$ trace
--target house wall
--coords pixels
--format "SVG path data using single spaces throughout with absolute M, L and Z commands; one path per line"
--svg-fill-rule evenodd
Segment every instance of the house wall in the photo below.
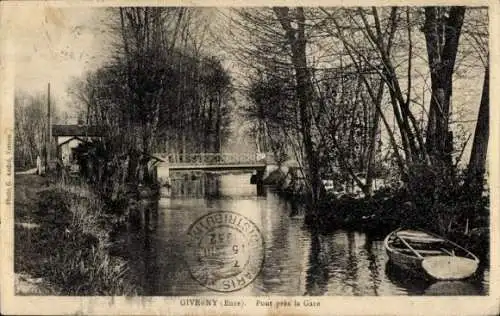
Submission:
M 77 147 L 78 145 L 82 143 L 83 142 L 77 139 L 73 139 L 66 143 L 67 144 L 60 145 L 59 150 L 59 157 L 62 161 L 64 165 L 68 165 L 71 164 L 71 158 L 75 159 L 72 156 L 72 149 Z M 66 141 L 72 137 L 61 137 L 58 143 L 60 144 Z

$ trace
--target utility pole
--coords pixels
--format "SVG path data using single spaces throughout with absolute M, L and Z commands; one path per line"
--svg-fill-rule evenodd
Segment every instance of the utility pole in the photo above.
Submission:
M 50 81 L 48 84 L 47 110 L 47 129 L 48 127 L 47 134 L 47 138 L 45 148 L 46 146 L 45 157 L 45 167 L 46 173 L 48 170 L 48 162 L 50 158 L 51 141 L 52 137 L 51 124 L 51 114 L 50 93 Z

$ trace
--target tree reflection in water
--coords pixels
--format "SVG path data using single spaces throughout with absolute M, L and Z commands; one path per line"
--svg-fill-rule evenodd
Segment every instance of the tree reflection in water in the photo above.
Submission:
M 377 258 L 373 250 L 373 242 L 369 236 L 368 234 L 364 244 L 364 248 L 366 252 L 368 261 L 368 265 L 370 280 L 372 281 L 372 285 L 371 287 L 373 290 L 373 294 L 375 295 L 379 295 L 378 291 L 381 281 L 379 273 L 379 268 L 377 262 Z
M 354 232 L 347 232 L 347 244 L 348 248 L 347 259 L 346 271 L 343 282 L 345 284 L 352 288 L 352 295 L 360 295 L 360 292 L 358 284 L 358 260 L 356 251 L 355 247 L 356 247 Z
M 319 295 L 323 295 L 327 292 L 327 288 L 329 276 L 328 271 L 328 263 L 327 256 L 323 253 L 321 245 L 321 235 L 315 231 L 311 231 L 311 243 L 309 261 L 309 267 L 307 271 L 306 284 L 306 293 L 303 295 L 311 295 L 315 296 Z
M 155 293 L 158 289 L 157 277 L 156 256 L 156 252 L 157 248 L 153 243 L 152 235 L 158 226 L 158 200 L 149 200 L 145 210 L 145 223 L 143 231 L 143 256 L 142 254 L 144 269 L 144 284 L 148 286 L 147 293 Z
M 188 179 L 193 188 L 182 187 L 190 184 L 173 184 L 173 198 L 163 198 L 149 206 L 149 211 L 141 215 L 139 231 L 129 231 L 118 237 L 122 242 L 121 250 L 130 261 L 130 273 L 136 275 L 137 283 L 145 287 L 145 295 L 190 295 L 213 294 L 192 278 L 185 260 L 186 237 L 185 232 L 191 223 L 205 213 L 216 210 L 226 210 L 244 212 L 255 219 L 265 239 L 265 261 L 260 275 L 247 289 L 248 293 L 260 295 L 431 295 L 453 293 L 457 295 L 474 295 L 474 288 L 478 289 L 477 294 L 484 295 L 488 293 L 488 281 L 487 262 L 482 263 L 475 279 L 464 281 L 473 285 L 457 283 L 432 284 L 386 264 L 387 258 L 383 244 L 385 232 L 368 230 L 355 232 L 332 228 L 329 232 L 311 230 L 310 226 L 304 225 L 302 206 L 293 204 L 270 191 L 266 199 L 256 197 L 247 175 L 223 175 L 224 181 L 218 181 L 216 176 Z M 217 191 L 221 186 L 224 195 L 217 197 Z

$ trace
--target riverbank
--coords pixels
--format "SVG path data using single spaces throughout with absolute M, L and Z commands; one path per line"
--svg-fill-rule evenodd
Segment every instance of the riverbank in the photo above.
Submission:
M 370 197 L 358 197 L 346 194 L 341 196 L 328 192 L 319 203 L 316 218 L 306 216 L 306 222 L 316 230 L 327 233 L 339 228 L 363 231 L 371 231 L 382 236 L 399 227 L 414 227 L 436 232 L 459 243 L 475 253 L 483 260 L 487 261 L 489 256 L 489 196 L 484 196 L 479 202 L 471 203 L 466 194 L 458 188 L 452 188 L 446 200 L 439 201 L 433 205 L 421 203 L 418 207 L 414 204 L 415 197 L 410 196 L 408 192 L 402 188 L 385 188 L 377 191 Z M 286 181 L 286 174 L 278 170 L 270 174 L 264 183 L 274 186 L 282 197 L 294 203 L 305 203 L 304 194 L 293 181 Z M 422 197 L 417 197 L 417 200 L 422 201 Z
M 321 202 L 319 213 L 321 225 L 330 227 L 338 225 L 349 227 L 383 231 L 387 233 L 399 227 L 419 228 L 437 233 L 459 243 L 479 256 L 482 260 L 487 259 L 489 252 L 489 197 L 484 197 L 479 201 L 472 203 L 465 194 L 450 194 L 449 200 L 440 200 L 432 202 L 424 201 L 420 198 L 415 200 L 404 188 L 378 190 L 370 197 L 360 197 L 356 198 L 348 196 L 340 197 L 329 195 Z
M 46 178 L 31 174 L 15 174 L 15 244 L 14 271 L 16 275 L 16 292 L 20 294 L 81 295 L 134 295 L 141 291 L 129 277 L 127 262 L 121 258 L 110 255 L 109 251 L 112 244 L 109 235 L 116 218 L 103 212 L 103 204 L 86 184 L 68 184 L 62 185 Z

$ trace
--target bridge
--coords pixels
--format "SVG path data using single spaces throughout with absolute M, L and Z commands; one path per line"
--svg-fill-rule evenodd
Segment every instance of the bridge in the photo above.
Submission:
M 153 155 L 167 164 L 169 170 L 211 170 L 215 171 L 232 170 L 263 170 L 267 166 L 271 155 L 263 153 L 201 153 L 179 154 L 171 154 L 157 153 Z

